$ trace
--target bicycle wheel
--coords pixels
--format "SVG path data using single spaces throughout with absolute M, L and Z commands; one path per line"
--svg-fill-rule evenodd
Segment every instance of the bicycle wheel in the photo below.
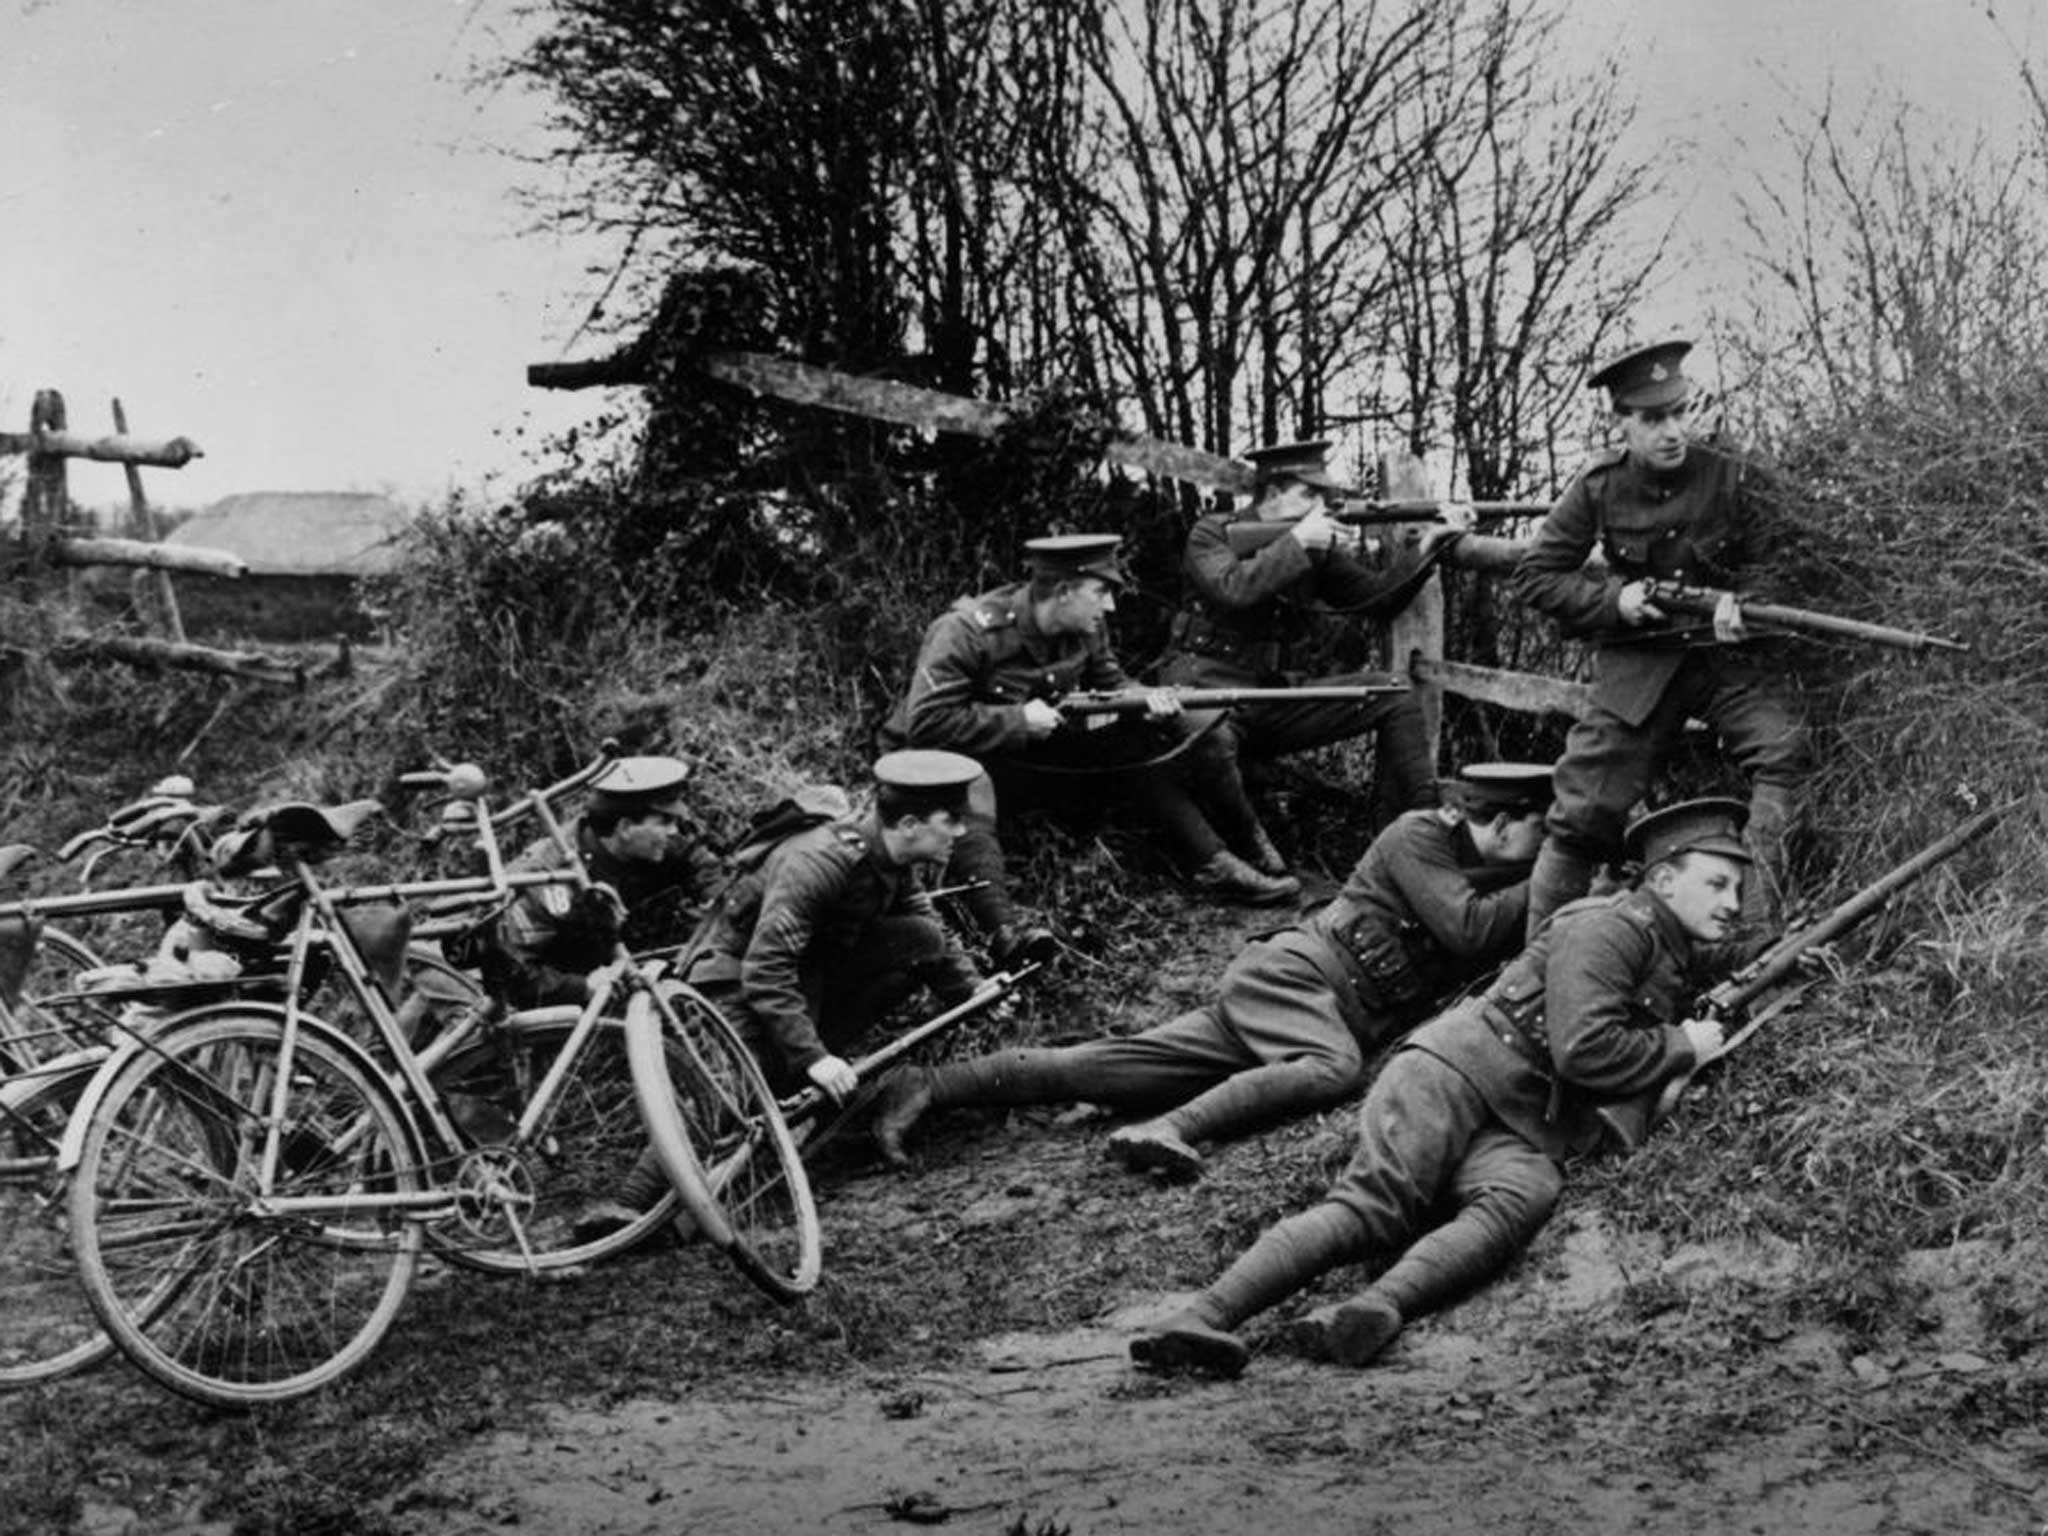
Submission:
M 64 1058 L 0 1084 L 0 1296 L 0 1390 L 53 1380 L 93 1365 L 112 1351 L 113 1344 L 101 1328 L 77 1280 L 64 1219 L 62 1178 L 57 1171 L 57 1152 L 72 1111 L 104 1059 L 104 1052 Z
M 128 1357 L 163 1385 L 198 1400 L 238 1407 L 287 1399 L 328 1384 L 361 1362 L 393 1323 L 416 1268 L 422 1237 L 420 1221 L 393 1207 L 422 1188 L 413 1133 L 396 1098 L 342 1037 L 308 1019 L 300 1022 L 281 1122 L 274 1179 L 264 1188 L 267 1129 L 285 1036 L 277 1015 L 224 1006 L 171 1022 L 106 1082 L 93 1103 L 69 1193 L 69 1214 L 80 1278 L 103 1326 Z
M 82 940 L 61 929 L 46 925 L 37 937 L 35 951 L 22 984 L 20 999 L 13 1009 L 0 1008 L 0 1022 L 8 1025 L 0 1042 L 0 1070 L 15 1073 L 97 1042 L 103 1032 L 96 1012 L 90 1005 L 73 1002 L 50 1003 L 48 999 L 78 993 L 80 976 L 105 964 Z
M 790 1301 L 815 1288 L 821 1273 L 822 1239 L 809 1179 L 779 1105 L 751 1051 L 719 1009 L 688 986 L 664 986 L 662 994 L 676 1022 L 671 1031 L 650 995 L 637 992 L 627 1007 L 627 1031 L 634 1052 L 635 1084 L 648 1135 L 687 1205 L 689 1180 L 701 1176 L 721 1219 L 699 1224 L 754 1284 L 779 1301 Z M 673 1047 L 658 1058 L 646 1047 L 656 1040 L 681 1043 L 687 1065 L 678 1072 Z
M 494 1036 L 457 1049 L 431 1076 L 447 1109 L 475 1145 L 465 1162 L 461 1183 L 474 1192 L 457 1223 L 435 1228 L 431 1238 L 450 1260 L 495 1274 L 555 1270 L 588 1264 L 629 1250 L 677 1216 L 679 1202 L 672 1189 L 632 1224 L 580 1243 L 573 1228 L 584 1209 L 615 1194 L 648 1146 L 638 1110 L 621 1021 L 603 1017 L 586 1036 L 569 1071 L 529 1135 L 516 1133 L 529 1105 L 570 1039 L 579 1011 L 566 1006 L 507 1019 Z

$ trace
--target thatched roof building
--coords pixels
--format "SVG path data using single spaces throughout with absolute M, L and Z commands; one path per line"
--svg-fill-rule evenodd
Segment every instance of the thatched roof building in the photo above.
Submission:
M 375 634 L 376 621 L 361 605 L 360 578 L 393 570 L 400 560 L 400 535 L 409 519 L 407 511 L 387 497 L 364 493 L 260 492 L 227 496 L 189 518 L 166 536 L 166 542 L 215 548 L 240 556 L 249 574 L 239 582 L 184 575 L 176 580 L 178 601 L 187 627 L 195 633 L 244 636 L 265 640 L 316 639 L 342 633 L 365 639 Z
M 189 518 L 167 536 L 166 542 L 216 548 L 242 557 L 252 576 L 360 576 L 392 570 L 397 561 L 396 539 L 410 515 L 388 497 L 370 493 L 254 492 L 227 496 Z

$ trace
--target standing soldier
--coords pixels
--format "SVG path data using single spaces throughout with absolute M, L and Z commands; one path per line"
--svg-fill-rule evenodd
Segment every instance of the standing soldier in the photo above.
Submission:
M 1749 853 L 1740 835 L 1744 807 L 1736 800 L 1706 800 L 1674 806 L 1645 817 L 1628 831 L 1629 852 L 1645 866 L 1640 889 L 1565 906 L 1482 996 L 1454 1005 L 1409 1036 L 1373 1084 L 1359 1115 L 1359 1145 L 1324 1202 L 1274 1225 L 1180 1314 L 1130 1346 L 1134 1361 L 1153 1370 L 1235 1376 L 1249 1359 L 1236 1327 L 1341 1264 L 1376 1263 L 1384 1269 L 1363 1294 L 1300 1319 L 1295 1336 L 1308 1352 L 1353 1367 L 1369 1362 L 1416 1316 L 1503 1269 L 1545 1223 L 1563 1188 L 1562 1160 L 1598 1143 L 1600 1105 L 1648 1093 L 1718 1054 L 1724 1037 L 1718 1021 L 1684 1017 L 1702 947 L 1722 944 L 1734 930 Z M 1431 1229 L 1427 1223 L 1449 1206 L 1450 1220 Z
M 1469 766 L 1448 792 L 1445 809 L 1407 812 L 1379 834 L 1332 903 L 1298 926 L 1251 943 L 1229 964 L 1213 1001 L 1135 1037 L 1111 1036 L 1064 1048 L 1014 1049 L 934 1068 L 901 1068 L 886 1081 L 874 1124 L 878 1147 L 891 1163 L 903 1163 L 902 1137 L 927 1108 L 1085 1102 L 1168 1113 L 1112 1133 L 1106 1150 L 1126 1166 L 1194 1178 L 1204 1163 L 1195 1143 L 1247 1133 L 1337 1104 L 1361 1087 L 1372 1054 L 1427 1015 L 1440 998 L 1506 959 L 1518 945 L 1524 920 L 1527 871 L 1543 835 L 1543 817 L 1550 800 L 1550 770 L 1541 764 L 1482 764 Z
M 1257 471 L 1253 517 L 1290 526 L 1278 537 L 1242 554 L 1232 546 L 1229 512 L 1213 512 L 1198 519 L 1187 538 L 1183 566 L 1187 594 L 1170 630 L 1171 648 L 1160 675 L 1170 685 L 1204 688 L 1346 685 L 1386 680 L 1377 674 L 1318 675 L 1307 648 L 1320 619 L 1334 614 L 1354 621 L 1387 619 L 1409 601 L 1434 566 L 1429 554 L 1447 533 L 1433 533 L 1412 555 L 1390 556 L 1330 515 L 1324 499 L 1337 488 L 1325 469 L 1326 440 L 1273 445 L 1248 454 Z M 1222 778 L 1214 794 L 1223 833 L 1258 869 L 1273 876 L 1287 873 L 1287 864 L 1257 816 L 1243 784 L 1240 761 L 1276 757 L 1373 732 L 1379 824 L 1404 810 L 1435 805 L 1435 771 L 1423 709 L 1415 695 L 1397 692 L 1352 702 L 1267 702 L 1236 706 L 1218 724 Z
M 1586 891 L 1596 868 L 1617 848 L 1623 819 L 1644 794 L 1689 716 L 1707 720 L 1752 782 L 1746 837 L 1760 864 L 1748 896 L 1748 918 L 1766 921 L 1782 895 L 1785 842 L 1796 812 L 1795 790 L 1810 767 L 1808 741 L 1791 674 L 1765 644 L 1753 643 L 1732 595 L 1709 623 L 1671 619 L 1650 597 L 1651 580 L 1687 581 L 1726 589 L 1753 580 L 1783 555 L 1770 488 L 1753 463 L 1717 445 L 1691 441 L 1686 427 L 1691 388 L 1680 364 L 1692 343 L 1673 340 L 1629 352 L 1592 375 L 1589 385 L 1609 390 L 1624 446 L 1598 457 L 1568 489 L 1545 519 L 1514 577 L 1520 598 L 1596 644 L 1591 708 L 1568 735 L 1546 844 L 1531 881 L 1530 933 L 1561 905 Z M 1584 568 L 1596 543 L 1606 556 L 1605 573 Z
M 1142 690 L 1127 677 L 1112 653 L 1105 625 L 1124 583 L 1115 535 L 1075 534 L 1032 539 L 1024 545 L 1031 579 L 959 601 L 928 628 L 908 688 L 880 734 L 884 745 L 942 749 L 970 755 L 986 770 L 970 798 L 968 824 L 947 871 L 950 881 L 984 883 L 965 898 L 974 919 L 987 933 L 999 967 L 1047 954 L 1051 935 L 1024 925 L 1008 890 L 997 832 L 997 806 L 1072 804 L 1121 778 L 1171 841 L 1200 891 L 1256 905 L 1287 901 L 1300 893 L 1298 880 L 1261 873 L 1226 849 L 1189 787 L 1215 778 L 1215 733 L 1196 729 L 1169 689 Z M 1057 705 L 1062 696 L 1078 691 L 1131 693 L 1146 698 L 1146 716 L 1067 717 Z

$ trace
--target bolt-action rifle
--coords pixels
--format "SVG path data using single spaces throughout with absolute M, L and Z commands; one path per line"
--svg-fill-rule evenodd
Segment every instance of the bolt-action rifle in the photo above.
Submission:
M 1744 621 L 1783 631 L 1838 636 L 1916 652 L 1937 649 L 1968 653 L 1968 644 L 1951 639 L 1789 606 L 1749 601 L 1736 594 Z M 1647 583 L 1649 600 L 1665 611 L 1712 617 L 1728 593 L 1723 590 L 1653 579 Z
M 1802 972 L 1802 960 L 1881 910 L 1893 896 L 1909 887 L 1958 851 L 1988 834 L 2012 805 L 1986 810 L 1853 894 L 1831 911 L 1785 936 L 1698 999 L 1689 1015 L 1740 1026 L 1727 1036 L 1716 1060 L 1727 1055 L 1800 998 L 1812 983 Z M 1674 1107 L 1693 1074 L 1689 1071 L 1642 1095 L 1599 1108 L 1597 1115 L 1620 1147 L 1631 1150 L 1641 1145 L 1652 1127 Z
M 1305 685 L 1297 687 L 1189 688 L 1165 690 L 1175 694 L 1184 710 L 1222 709 L 1241 704 L 1268 702 L 1356 701 L 1408 692 L 1408 684 L 1389 674 L 1379 674 L 1374 681 L 1357 684 Z M 1145 713 L 1149 709 L 1148 696 L 1157 689 L 1122 692 L 1072 692 L 1052 702 L 1066 715 L 1083 716 Z
M 1331 519 L 1343 525 L 1360 528 L 1390 525 L 1441 523 L 1449 502 L 1432 499 L 1386 500 L 1336 495 L 1325 501 Z M 1291 530 L 1296 519 L 1232 521 L 1226 528 L 1232 553 L 1242 558 L 1256 552 Z M 1499 521 L 1518 517 L 1539 516 L 1548 511 L 1548 504 L 1531 502 L 1483 501 L 1457 504 L 1469 508 L 1476 522 Z

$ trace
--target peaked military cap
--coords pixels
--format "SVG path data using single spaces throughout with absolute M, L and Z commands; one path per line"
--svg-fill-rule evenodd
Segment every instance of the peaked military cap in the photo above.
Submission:
M 1608 389 L 1615 410 L 1666 407 L 1688 397 L 1692 386 L 1682 370 L 1682 359 L 1694 345 L 1688 340 L 1671 340 L 1632 349 L 1611 360 L 1588 378 L 1588 387 Z
M 932 749 L 905 749 L 885 754 L 874 763 L 872 771 L 877 784 L 891 788 L 917 805 L 932 809 L 960 809 L 966 802 L 968 786 L 984 772 L 978 761 L 957 753 Z
M 1111 534 L 1060 534 L 1026 540 L 1024 546 L 1026 566 L 1033 576 L 1062 581 L 1094 576 L 1122 588 L 1128 581 L 1117 560 L 1121 537 Z
M 1518 762 L 1486 762 L 1469 764 L 1462 768 L 1454 782 L 1456 796 L 1470 814 L 1490 816 L 1504 812 L 1523 813 L 1545 809 L 1554 797 L 1551 764 Z
M 1733 798 L 1715 797 L 1682 802 L 1644 815 L 1628 828 L 1624 840 L 1628 857 L 1647 867 L 1686 852 L 1704 852 L 1747 863 L 1754 860 L 1741 835 L 1748 813 L 1746 803 Z
M 1310 486 L 1339 488 L 1328 472 L 1327 457 L 1331 444 L 1329 440 L 1304 440 L 1264 446 L 1250 451 L 1246 456 L 1254 466 L 1257 486 L 1262 487 L 1281 479 L 1291 479 Z
M 617 759 L 593 782 L 592 807 L 606 807 L 644 814 L 663 812 L 675 815 L 685 814 L 689 806 L 681 791 L 690 771 L 681 760 L 666 756 L 636 756 Z

